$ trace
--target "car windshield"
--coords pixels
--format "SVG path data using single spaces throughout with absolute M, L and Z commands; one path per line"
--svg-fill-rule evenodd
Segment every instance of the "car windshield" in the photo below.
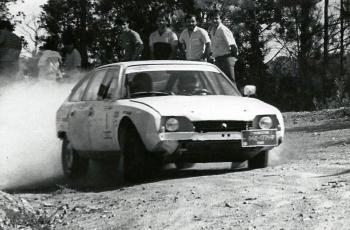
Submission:
M 187 66 L 187 67 L 179 65 L 174 66 L 168 65 L 164 66 L 140 67 L 129 67 L 126 72 L 126 79 L 128 88 L 130 93 L 130 97 L 160 96 L 165 95 L 185 95 L 189 96 L 196 95 L 224 95 L 241 96 L 235 85 L 226 78 L 215 68 L 211 66 L 200 65 L 196 66 Z

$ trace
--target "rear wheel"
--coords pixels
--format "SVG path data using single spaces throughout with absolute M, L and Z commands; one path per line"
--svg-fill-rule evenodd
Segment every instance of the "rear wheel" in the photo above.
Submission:
M 253 169 L 264 168 L 268 166 L 269 151 L 262 151 L 252 158 L 248 160 L 248 167 L 249 169 Z
M 62 143 L 61 159 L 64 176 L 70 179 L 74 179 L 86 175 L 88 168 L 89 159 L 87 159 L 80 157 L 69 141 L 69 140 L 65 138 Z

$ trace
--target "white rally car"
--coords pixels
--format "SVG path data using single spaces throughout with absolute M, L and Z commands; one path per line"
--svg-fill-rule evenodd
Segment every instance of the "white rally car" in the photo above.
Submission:
M 253 86 L 244 87 L 246 97 L 242 96 L 235 85 L 214 65 L 203 62 L 179 61 L 136 61 L 134 62 L 124 62 L 107 65 L 97 68 L 87 74 L 72 90 L 70 95 L 58 110 L 56 118 L 57 135 L 62 141 L 62 161 L 64 174 L 68 177 L 80 176 L 87 171 L 89 159 L 98 159 L 113 156 L 120 156 L 120 167 L 126 180 L 135 181 L 145 179 L 149 172 L 157 166 L 168 163 L 175 163 L 178 168 L 184 167 L 185 163 L 210 162 L 242 162 L 248 160 L 248 167 L 252 169 L 266 167 L 269 151 L 283 141 L 284 133 L 284 125 L 282 115 L 278 109 L 257 99 L 248 97 L 256 92 Z

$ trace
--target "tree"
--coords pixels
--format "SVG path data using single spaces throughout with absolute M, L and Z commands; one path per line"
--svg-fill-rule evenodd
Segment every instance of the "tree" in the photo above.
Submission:
M 42 6 L 43 10 L 41 17 L 41 22 L 42 26 L 46 29 L 48 36 L 42 39 L 46 42 L 49 41 L 57 44 L 58 47 L 62 49 L 63 43 L 67 42 L 67 39 L 73 41 L 76 45 L 81 54 L 82 58 L 82 66 L 87 68 L 88 62 L 88 52 L 87 52 L 89 44 L 88 41 L 89 40 L 88 27 L 89 23 L 93 21 L 92 16 L 92 0 L 50 0 Z
M 329 0 L 324 0 L 324 52 L 323 50 L 324 56 L 324 75 L 323 81 L 324 83 L 324 79 L 327 78 L 328 72 L 328 55 L 329 49 L 328 51 L 329 39 L 329 35 L 328 31 L 329 27 L 328 8 L 329 8 Z
M 118 19 L 124 16 L 128 16 L 132 22 L 131 27 L 139 32 L 145 44 L 144 58 L 148 58 L 147 47 L 149 34 L 156 29 L 154 21 L 158 13 L 162 12 L 168 14 L 176 23 L 175 11 L 181 9 L 187 9 L 189 11 L 194 9 L 192 1 L 181 0 L 163 1 L 159 0 L 145 1 L 139 1 L 135 0 L 125 1 L 102 0 L 98 1 L 92 0 L 49 0 L 43 7 L 44 12 L 41 17 L 42 25 L 48 32 L 48 36 L 43 40 L 55 40 L 62 47 L 63 40 L 67 38 L 73 39 L 77 45 L 82 55 L 83 66 L 87 66 L 88 60 L 93 63 L 103 64 L 118 61 L 118 56 L 120 48 L 118 42 L 121 31 L 118 25 Z
M 40 19 L 38 16 L 32 15 L 29 19 L 25 20 L 18 26 L 18 30 L 23 34 L 33 43 L 33 47 L 29 47 L 25 45 L 23 48 L 27 52 L 32 56 L 34 56 L 37 54 L 40 42 L 40 31 L 41 33 L 42 29 L 40 26 Z
M 14 16 L 9 13 L 8 4 L 17 2 L 17 0 L 0 0 L 0 12 L 3 12 L 0 15 L 0 20 L 8 19 L 13 17 Z
M 282 45 L 289 55 L 297 59 L 298 67 L 298 76 L 300 80 L 297 94 L 300 99 L 300 109 L 309 109 L 313 107 L 313 101 L 314 97 L 320 97 L 322 92 L 322 82 L 319 76 L 322 76 L 317 67 L 320 63 L 323 29 L 321 22 L 320 24 L 322 14 L 320 10 L 317 6 L 319 0 L 300 0 L 296 1 L 288 0 L 279 0 L 278 4 L 281 11 L 281 19 L 276 27 L 276 38 Z

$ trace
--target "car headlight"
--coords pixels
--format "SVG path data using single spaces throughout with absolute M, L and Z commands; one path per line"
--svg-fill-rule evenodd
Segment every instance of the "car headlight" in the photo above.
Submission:
M 159 131 L 162 132 L 192 132 L 194 131 L 194 127 L 192 123 L 187 117 L 181 116 L 163 116 L 161 119 L 160 123 L 160 127 Z
M 272 117 L 266 116 L 262 117 L 261 117 L 259 121 L 259 127 L 262 129 L 269 129 L 273 126 L 273 122 L 271 118 Z
M 166 120 L 165 127 L 167 131 L 172 132 L 177 131 L 179 128 L 179 121 L 175 118 L 170 118 Z

